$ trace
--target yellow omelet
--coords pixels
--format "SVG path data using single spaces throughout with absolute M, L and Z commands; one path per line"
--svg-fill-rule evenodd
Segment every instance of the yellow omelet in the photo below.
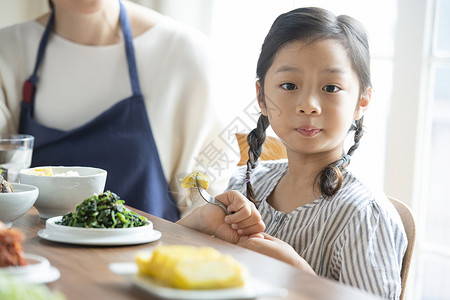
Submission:
M 193 188 L 197 186 L 196 183 L 195 178 L 197 175 L 197 179 L 200 187 L 206 190 L 207 189 L 209 185 L 210 179 L 207 175 L 200 172 L 192 172 L 192 173 L 188 175 L 182 180 L 181 185 L 184 188 Z
M 218 289 L 244 286 L 247 270 L 230 256 L 222 254 L 211 247 L 198 247 L 183 245 L 163 245 L 158 247 L 152 252 L 138 252 L 136 255 L 136 263 L 141 274 L 149 275 L 163 284 L 174 288 L 183 289 Z

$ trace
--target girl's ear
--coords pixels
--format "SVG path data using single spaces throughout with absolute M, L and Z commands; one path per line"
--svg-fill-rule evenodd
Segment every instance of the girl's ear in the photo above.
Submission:
M 363 94 L 362 92 L 361 98 L 360 98 L 354 114 L 354 120 L 359 120 L 364 114 L 368 108 L 368 106 L 371 100 L 372 94 L 372 88 L 369 87 Z
M 267 108 L 265 104 L 264 97 L 261 87 L 261 84 L 259 80 L 257 80 L 255 86 L 256 84 L 256 95 L 259 107 L 260 107 L 261 111 L 261 112 L 264 116 L 268 116 Z

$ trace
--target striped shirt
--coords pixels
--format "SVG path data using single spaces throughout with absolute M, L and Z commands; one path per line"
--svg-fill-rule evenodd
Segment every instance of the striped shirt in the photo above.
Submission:
M 252 182 L 255 192 L 258 209 L 266 226 L 266 233 L 282 240 L 291 245 L 300 256 L 304 258 L 318 275 L 333 279 L 380 296 L 387 299 L 399 299 L 401 291 L 401 284 L 400 273 L 403 257 L 407 244 L 407 239 L 399 214 L 384 194 L 375 194 L 367 188 L 348 170 L 343 170 L 343 180 L 341 189 L 334 196 L 326 198 L 322 196 L 308 204 L 297 208 L 289 213 L 275 210 L 266 200 L 288 169 L 287 160 L 259 162 L 252 174 Z M 230 180 L 228 190 L 238 190 L 245 195 L 246 191 L 245 179 L 246 167 L 242 165 Z

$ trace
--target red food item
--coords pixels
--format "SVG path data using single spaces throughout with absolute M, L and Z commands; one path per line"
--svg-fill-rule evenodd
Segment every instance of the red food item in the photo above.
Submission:
M 24 240 L 24 236 L 20 230 L 13 228 L 7 228 L 4 224 L 0 224 L 0 267 L 17 266 L 21 266 L 28 265 L 24 255 L 22 244 Z

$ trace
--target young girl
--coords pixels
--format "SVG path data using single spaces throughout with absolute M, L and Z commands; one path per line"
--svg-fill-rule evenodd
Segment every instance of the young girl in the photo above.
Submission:
M 241 241 L 240 245 L 279 259 L 321 276 L 334 279 L 389 299 L 398 299 L 401 293 L 400 272 L 407 241 L 400 217 L 385 195 L 373 193 L 346 168 L 362 137 L 363 116 L 371 99 L 371 91 L 369 48 L 365 32 L 357 21 L 347 16 L 335 16 L 326 10 L 317 8 L 300 8 L 281 15 L 275 21 L 265 39 L 258 62 L 256 88 L 258 102 L 262 112 L 256 128 L 248 135 L 249 151 L 249 160 L 230 181 L 229 190 L 238 190 L 256 205 L 266 226 L 264 238 L 256 237 Z M 286 147 L 288 160 L 263 162 L 257 163 L 265 137 L 265 130 L 270 125 Z M 354 131 L 354 142 L 348 151 L 344 151 L 344 141 L 348 133 Z

